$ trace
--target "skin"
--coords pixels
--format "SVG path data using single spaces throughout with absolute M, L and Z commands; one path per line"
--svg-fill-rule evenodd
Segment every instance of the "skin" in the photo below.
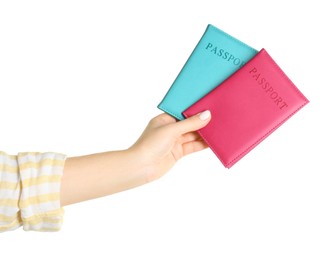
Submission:
M 71 157 L 66 159 L 61 186 L 61 205 L 63 206 L 105 196 L 130 189 L 150 182 L 160 178 L 174 166 L 176 162 L 186 155 L 203 150 L 207 147 L 206 143 L 200 138 L 196 131 L 202 128 L 208 124 L 211 117 L 209 111 L 205 111 L 182 121 L 177 121 L 172 117 L 165 113 L 159 115 L 151 120 L 138 140 L 132 146 L 125 150 L 106 152 L 76 157 Z

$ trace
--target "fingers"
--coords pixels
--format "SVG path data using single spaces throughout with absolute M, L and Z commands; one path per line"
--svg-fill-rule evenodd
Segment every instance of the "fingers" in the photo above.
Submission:
M 174 123 L 175 129 L 175 130 L 179 136 L 180 135 L 190 132 L 196 131 L 202 128 L 208 124 L 211 118 L 211 114 L 209 110 L 207 110 L 184 120 L 180 121 L 175 124 Z
M 207 148 L 209 146 L 202 140 L 198 141 L 194 141 L 186 143 L 183 144 L 183 156 L 185 156 L 192 153 L 200 151 Z
M 166 125 L 177 122 L 176 121 L 176 119 L 170 115 L 166 113 L 163 113 L 157 116 L 152 119 L 151 120 L 149 124 L 152 127 L 159 127 L 165 125 Z
M 197 141 L 202 140 L 201 136 L 196 132 L 190 132 L 188 133 L 187 133 L 183 135 L 182 134 L 181 140 L 180 138 L 181 143 L 185 143 L 193 141 Z

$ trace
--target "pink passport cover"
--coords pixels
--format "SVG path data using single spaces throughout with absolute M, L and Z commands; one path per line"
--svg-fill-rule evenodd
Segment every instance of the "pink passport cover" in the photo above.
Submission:
M 258 54 L 225 81 L 182 113 L 188 117 L 208 109 L 211 111 L 212 118 L 209 124 L 198 132 L 221 161 L 225 167 L 229 168 L 237 162 L 293 115 L 310 101 L 302 94 L 270 56 L 264 48 Z

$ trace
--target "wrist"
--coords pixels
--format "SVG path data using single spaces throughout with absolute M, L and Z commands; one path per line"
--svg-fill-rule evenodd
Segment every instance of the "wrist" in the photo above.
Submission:
M 154 163 L 152 157 L 147 150 L 139 146 L 135 145 L 131 147 L 124 151 L 127 155 L 130 164 L 131 162 L 133 169 L 133 170 L 142 180 L 142 182 L 147 183 L 151 182 L 159 178 L 156 176 L 157 168 L 156 163 Z

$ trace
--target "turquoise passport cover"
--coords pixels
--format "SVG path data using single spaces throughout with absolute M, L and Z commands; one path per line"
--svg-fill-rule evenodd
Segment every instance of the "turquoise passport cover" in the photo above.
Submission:
M 180 120 L 184 119 L 182 112 L 204 96 L 235 72 L 254 56 L 258 51 L 237 39 L 214 26 L 209 23 L 203 35 L 168 91 L 159 105 L 158 108 Z

